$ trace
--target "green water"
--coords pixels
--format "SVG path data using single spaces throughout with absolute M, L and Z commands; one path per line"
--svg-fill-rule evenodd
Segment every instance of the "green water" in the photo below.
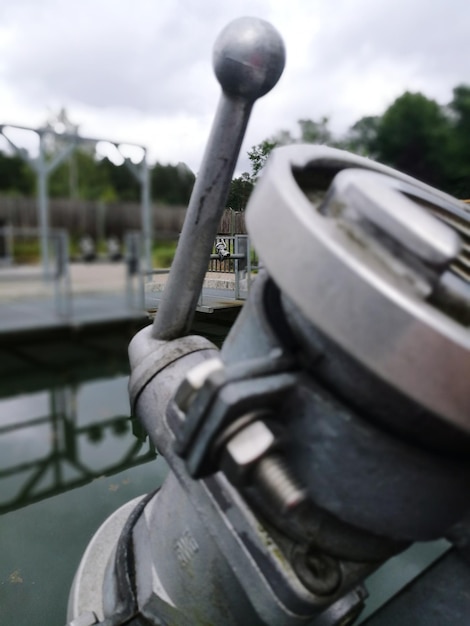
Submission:
M 156 456 L 149 443 L 140 443 L 132 433 L 127 392 L 127 338 L 99 336 L 67 345 L 67 358 L 54 359 L 54 345 L 16 348 L 2 355 L 2 366 L 11 373 L 0 378 L 0 624 L 22 626 L 63 626 L 65 622 L 67 599 L 74 574 L 87 543 L 100 524 L 122 504 L 133 498 L 156 488 L 162 481 L 166 472 L 164 461 Z M 44 361 L 37 366 L 41 354 Z

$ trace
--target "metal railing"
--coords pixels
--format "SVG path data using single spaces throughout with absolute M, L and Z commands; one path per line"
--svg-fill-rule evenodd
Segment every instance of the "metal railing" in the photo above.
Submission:
M 211 309 L 211 301 L 215 297 L 224 301 L 237 300 L 243 300 L 247 298 L 251 285 L 253 272 L 258 270 L 259 266 L 258 256 L 250 244 L 249 236 L 245 234 L 239 234 L 232 236 L 217 236 L 213 243 L 205 281 L 197 302 L 197 306 L 199 310 Z M 170 268 L 161 268 L 142 272 L 147 277 L 159 275 L 166 275 L 170 273 Z M 188 253 L 188 262 L 191 262 L 191 255 Z M 221 273 L 223 276 L 214 276 Z
M 125 251 L 124 258 L 126 265 L 126 295 L 128 306 L 131 308 L 144 309 L 145 305 L 145 277 L 148 273 L 142 266 L 142 261 L 144 252 L 145 239 L 140 231 L 131 231 L 125 234 L 124 241 Z
M 258 260 L 255 252 L 250 245 L 249 236 L 245 234 L 238 234 L 231 236 L 218 235 L 214 242 L 210 261 L 209 263 L 208 272 L 231 273 L 237 271 L 237 266 L 236 261 L 239 260 L 238 271 L 244 270 L 249 262 L 253 270 L 257 266 Z M 218 252 L 217 246 L 220 242 L 224 243 L 229 256 L 225 259 L 221 259 Z
M 234 295 L 235 299 L 245 299 L 248 295 L 251 283 L 252 272 L 258 270 L 259 265 L 259 261 L 255 251 L 251 246 L 249 236 L 245 234 L 239 234 L 232 236 L 218 236 L 214 243 L 208 270 L 208 272 L 230 273 L 234 273 Z M 241 285 L 243 280 L 246 280 L 246 286 Z

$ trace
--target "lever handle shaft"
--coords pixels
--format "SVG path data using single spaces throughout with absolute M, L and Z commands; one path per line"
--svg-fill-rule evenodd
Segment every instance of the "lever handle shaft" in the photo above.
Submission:
M 234 170 L 253 105 L 256 99 L 264 95 L 276 84 L 282 73 L 285 61 L 285 51 L 283 41 L 278 33 L 268 22 L 254 18 L 239 18 L 227 26 L 218 37 L 214 47 L 213 60 L 215 73 L 222 88 L 221 98 L 198 176 L 191 197 L 181 235 L 160 306 L 155 319 L 152 333 L 155 338 L 169 340 L 188 333 L 191 325 L 209 261 L 214 239 L 225 204 Z

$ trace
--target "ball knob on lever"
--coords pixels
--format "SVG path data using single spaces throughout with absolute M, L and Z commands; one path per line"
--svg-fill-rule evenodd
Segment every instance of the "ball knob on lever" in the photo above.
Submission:
M 266 21 L 255 18 L 243 17 L 232 22 L 220 34 L 215 44 L 213 57 L 215 73 L 222 87 L 222 94 L 202 163 L 191 197 L 181 235 L 161 303 L 156 316 L 152 334 L 155 339 L 171 340 L 189 332 L 211 253 L 213 243 L 222 212 L 224 208 L 234 170 L 253 104 L 256 99 L 264 95 L 276 84 L 282 73 L 285 62 L 285 51 L 283 42 L 277 31 Z
M 246 17 L 242 17 L 228 24 L 220 34 L 214 45 L 213 58 L 214 71 L 224 93 L 231 96 L 237 96 L 253 101 L 263 96 L 273 88 L 281 76 L 285 62 L 285 51 L 283 42 L 278 33 L 271 24 L 263 20 Z

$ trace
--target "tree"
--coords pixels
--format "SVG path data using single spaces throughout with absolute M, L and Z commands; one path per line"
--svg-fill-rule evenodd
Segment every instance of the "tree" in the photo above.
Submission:
M 25 195 L 33 195 L 35 187 L 35 175 L 29 164 L 24 161 L 21 157 L 14 155 L 10 155 L 0 152 L 0 192 L 17 193 Z
M 297 121 L 300 128 L 300 136 L 298 141 L 302 143 L 321 144 L 326 144 L 331 145 L 333 142 L 333 137 L 328 127 L 329 119 L 325 116 L 318 122 L 308 119 L 302 119 Z
M 443 108 L 433 100 L 426 98 L 423 94 L 406 92 L 393 103 L 385 112 L 378 123 L 376 142 L 377 155 L 378 159 L 425 182 L 443 189 L 448 188 L 448 171 L 451 147 L 451 123 Z
M 348 131 L 342 143 L 342 147 L 357 154 L 371 158 L 375 158 L 377 151 L 377 134 L 381 118 L 378 116 L 367 116 L 358 120 Z
M 455 116 L 456 128 L 463 133 L 462 139 L 464 140 L 467 147 L 470 147 L 470 86 L 466 85 L 459 85 L 453 89 L 453 99 L 448 107 L 454 112 Z
M 273 136 L 252 147 L 248 154 L 249 160 L 251 161 L 252 171 L 250 177 L 252 184 L 255 184 L 260 172 L 264 166 L 271 152 L 275 147 L 297 143 L 307 143 L 337 145 L 328 127 L 329 119 L 323 116 L 319 122 L 308 119 L 302 119 L 298 120 L 299 132 L 297 136 L 292 135 L 290 131 L 286 130 L 279 131 Z
M 164 165 L 156 163 L 151 172 L 151 180 L 152 196 L 162 202 L 172 205 L 187 205 L 189 201 L 195 180 L 195 175 L 186 164 L 180 163 L 177 165 Z
M 72 153 L 71 158 L 64 161 L 51 173 L 49 180 L 49 193 L 51 197 L 69 197 L 87 200 L 99 200 L 109 196 L 109 191 L 113 186 L 111 175 L 111 168 L 116 166 L 109 161 L 110 167 L 102 161 L 98 162 L 89 151 L 78 148 Z
M 103 182 L 102 189 L 103 196 L 109 195 L 110 189 L 114 190 L 116 198 L 123 201 L 136 202 L 140 201 L 141 189 L 140 184 L 134 175 L 124 163 L 117 165 L 106 157 L 96 164 Z
M 452 147 L 453 151 L 452 166 L 449 173 L 453 194 L 462 198 L 470 198 L 470 86 L 464 85 L 459 85 L 453 91 L 453 98 L 449 106 L 452 122 Z
M 252 172 L 251 170 L 250 180 L 253 185 L 255 183 L 271 152 L 278 144 L 277 140 L 273 138 L 269 139 L 266 139 L 259 144 L 252 147 L 250 151 L 248 151 L 248 157 L 251 163 Z
M 248 172 L 244 172 L 241 176 L 234 179 L 231 182 L 229 193 L 226 204 L 227 206 L 236 211 L 244 211 L 246 207 L 249 197 L 253 189 L 253 183 L 250 175 Z

